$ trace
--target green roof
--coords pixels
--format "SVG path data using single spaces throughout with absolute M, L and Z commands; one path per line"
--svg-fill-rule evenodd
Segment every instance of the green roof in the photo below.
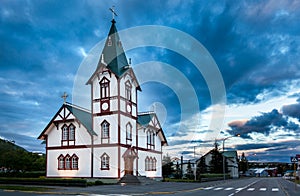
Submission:
M 143 126 L 147 126 L 150 122 L 152 118 L 154 115 L 153 113 L 148 113 L 139 115 L 138 116 L 137 122 L 141 125 Z
M 119 77 L 128 70 L 129 66 L 127 59 L 127 58 L 123 49 L 122 43 L 121 41 L 115 25 L 115 20 L 112 20 L 112 24 L 102 52 L 98 65 L 102 63 L 102 54 L 103 56 L 103 61 L 107 64 L 107 68 L 109 69 Z
M 84 111 L 84 110 L 77 107 L 74 107 L 68 103 L 67 105 L 66 103 L 66 108 L 72 112 L 72 113 L 84 126 L 91 135 L 98 135 L 93 131 L 92 124 L 92 116 L 90 112 Z

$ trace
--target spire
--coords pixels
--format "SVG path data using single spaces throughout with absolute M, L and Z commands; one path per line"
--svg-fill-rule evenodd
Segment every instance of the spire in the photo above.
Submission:
M 103 64 L 107 66 L 110 70 L 118 76 L 121 76 L 129 67 L 129 65 L 119 36 L 116 27 L 114 17 L 111 22 L 112 22 L 112 24 L 103 49 L 98 65 Z M 115 14 L 115 12 L 112 13 Z

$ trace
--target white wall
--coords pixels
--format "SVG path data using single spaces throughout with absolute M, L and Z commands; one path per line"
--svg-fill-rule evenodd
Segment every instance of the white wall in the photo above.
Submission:
M 90 157 L 91 153 L 90 148 L 83 148 L 81 149 L 70 149 L 52 150 L 48 150 L 47 155 L 47 177 L 90 177 L 91 168 L 89 163 L 91 159 Z M 65 157 L 68 153 L 71 156 L 75 153 L 79 159 L 78 160 L 78 170 L 58 170 L 58 158 L 61 154 Z

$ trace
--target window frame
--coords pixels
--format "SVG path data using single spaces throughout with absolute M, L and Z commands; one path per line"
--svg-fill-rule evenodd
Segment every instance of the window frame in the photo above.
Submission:
M 99 81 L 100 87 L 100 98 L 102 99 L 109 98 L 110 96 L 110 81 L 105 77 L 104 76 L 100 82 Z
M 131 101 L 132 101 L 132 86 L 130 82 L 129 81 L 128 79 L 125 83 L 125 96 L 126 100 Z
M 129 121 L 126 125 L 126 144 L 130 144 L 131 146 L 132 142 L 132 126 L 130 122 Z
M 101 139 L 109 139 L 110 135 L 110 123 L 108 123 L 105 119 L 101 124 Z M 105 127 L 103 126 L 108 125 Z
M 101 162 L 100 163 L 100 169 L 103 170 L 109 170 L 110 168 L 110 158 L 106 153 L 102 153 L 104 154 L 100 157 Z

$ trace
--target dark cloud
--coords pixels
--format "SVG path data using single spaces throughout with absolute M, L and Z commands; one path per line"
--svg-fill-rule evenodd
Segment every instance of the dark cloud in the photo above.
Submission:
M 291 117 L 296 118 L 300 121 L 300 104 L 299 102 L 297 103 L 283 106 L 282 109 L 283 114 Z
M 233 135 L 238 134 L 243 138 L 252 139 L 249 135 L 249 133 L 254 133 L 252 132 L 261 133 L 267 136 L 272 132 L 276 132 L 276 129 L 283 129 L 287 131 L 295 131 L 299 129 L 299 125 L 293 122 L 289 121 L 287 117 L 284 116 L 275 109 L 274 108 L 271 112 L 263 113 L 259 116 L 256 116 L 246 121 L 234 121 L 229 123 L 228 125 L 231 129 L 232 130 L 227 130 L 229 133 Z

